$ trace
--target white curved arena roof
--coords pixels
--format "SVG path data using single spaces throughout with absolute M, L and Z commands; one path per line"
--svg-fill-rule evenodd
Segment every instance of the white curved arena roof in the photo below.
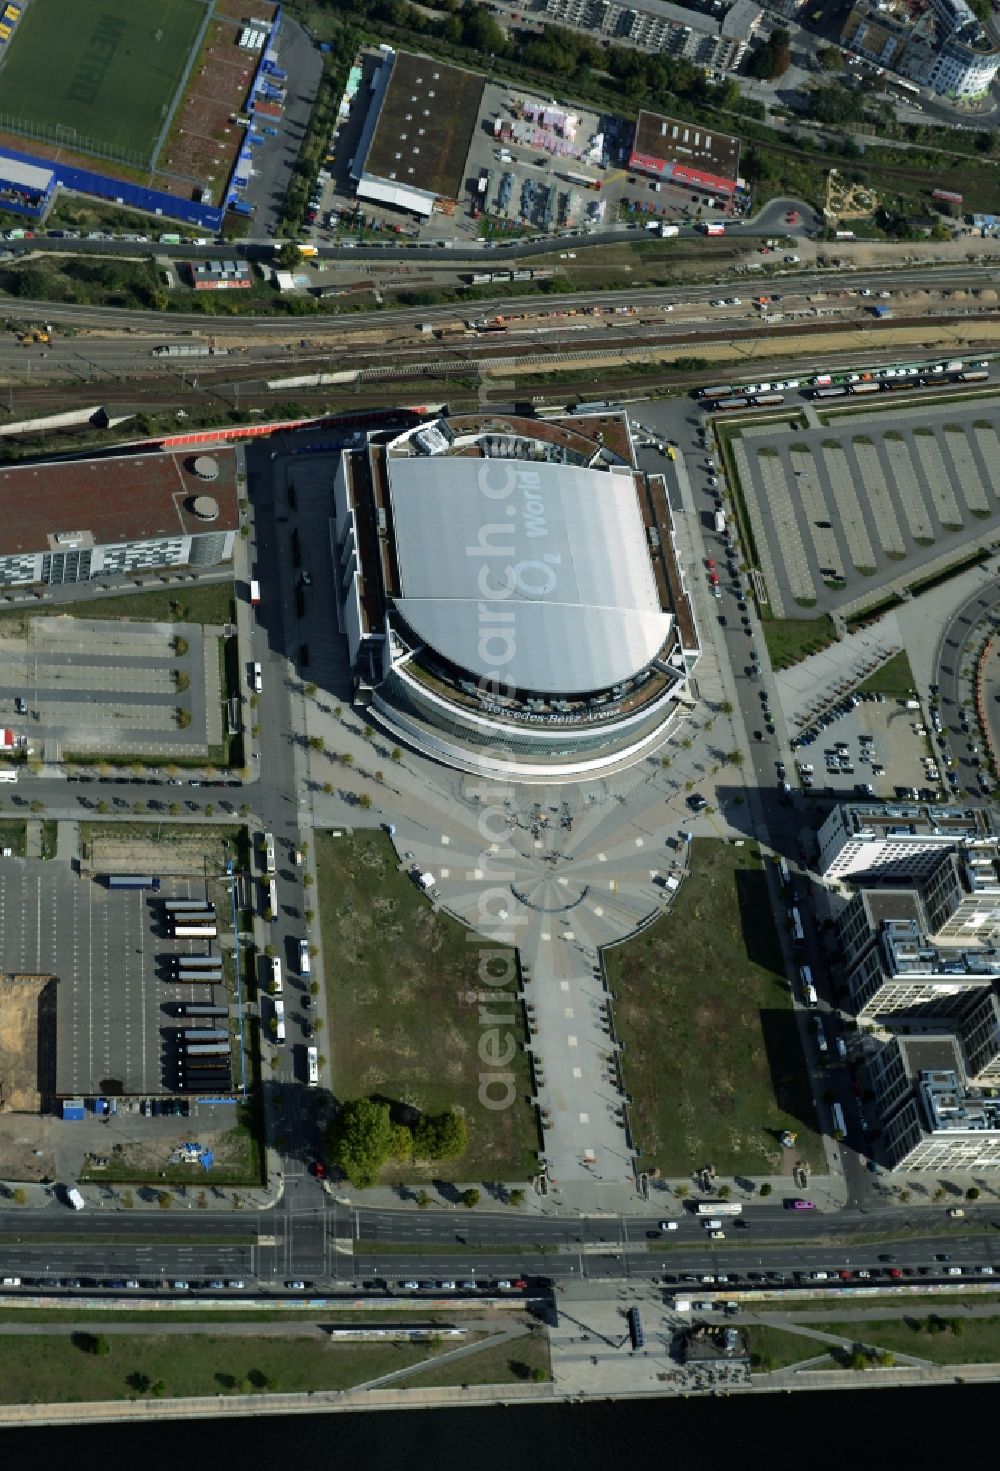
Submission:
M 475 678 L 496 676 L 521 690 L 572 695 L 616 686 L 642 670 L 662 648 L 671 627 L 671 615 L 661 609 L 631 472 L 596 470 L 558 463 L 454 457 L 389 458 L 387 462 L 400 584 L 397 608 L 420 640 Z M 504 599 L 496 591 L 509 585 L 513 591 Z

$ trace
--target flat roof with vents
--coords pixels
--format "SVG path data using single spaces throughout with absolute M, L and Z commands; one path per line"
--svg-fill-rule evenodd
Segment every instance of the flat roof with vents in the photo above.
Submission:
M 738 176 L 739 139 L 702 125 L 641 110 L 638 117 L 629 166 L 678 178 L 677 182 L 709 188 L 725 186 L 730 192 Z
M 449 199 L 457 199 L 462 192 L 466 163 L 483 97 L 485 78 L 481 75 L 409 53 L 399 51 L 382 63 L 392 67 L 364 164 L 365 180 L 377 180 L 409 190 L 423 191 Z

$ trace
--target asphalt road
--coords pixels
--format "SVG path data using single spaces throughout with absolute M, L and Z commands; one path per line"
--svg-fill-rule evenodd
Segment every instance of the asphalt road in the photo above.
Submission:
M 170 1217 L 132 1212 L 71 1217 L 54 1211 L 24 1211 L 0 1219 L 0 1270 L 33 1279 L 108 1283 L 122 1278 L 169 1285 L 173 1280 L 238 1279 L 274 1292 L 293 1279 L 346 1291 L 373 1279 L 487 1280 L 503 1277 L 610 1280 L 639 1277 L 681 1282 L 724 1273 L 731 1281 L 755 1271 L 773 1273 L 793 1285 L 796 1273 L 864 1269 L 885 1283 L 956 1282 L 947 1268 L 960 1266 L 963 1279 L 984 1280 L 981 1268 L 991 1266 L 1000 1277 L 1000 1222 L 997 1207 L 969 1207 L 962 1223 L 920 1221 L 899 1206 L 872 1212 L 849 1211 L 804 1219 L 775 1206 L 757 1205 L 745 1231 L 727 1222 L 725 1243 L 710 1241 L 703 1222 L 671 1200 L 669 1216 L 678 1222 L 677 1232 L 659 1233 L 657 1216 L 582 1218 L 572 1221 L 488 1213 L 357 1211 L 314 1195 L 310 1206 L 223 1219 L 174 1210 Z M 226 1235 L 251 1234 L 252 1242 L 225 1244 Z M 134 1245 L 120 1239 L 130 1232 L 139 1238 Z

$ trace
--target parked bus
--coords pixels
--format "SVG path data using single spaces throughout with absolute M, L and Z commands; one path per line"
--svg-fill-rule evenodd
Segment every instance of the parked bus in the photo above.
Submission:
M 319 1082 L 318 1067 L 318 1048 L 310 1045 L 307 1049 L 307 1064 L 308 1074 L 307 1085 L 310 1087 L 317 1087 Z
M 804 945 L 805 939 L 803 927 L 800 914 L 797 907 L 793 907 L 790 911 L 790 917 L 792 925 L 792 930 L 794 945 L 799 946 Z
M 278 957 L 274 957 L 271 962 L 271 990 L 273 995 L 281 995 L 283 992 L 283 983 L 281 962 Z
M 695 1205 L 695 1214 L 700 1217 L 728 1216 L 733 1217 L 741 1215 L 743 1207 L 741 1202 L 714 1200 L 716 1201 L 698 1201 Z
M 217 926 L 217 917 L 213 912 L 201 911 L 170 916 L 171 926 L 175 933 L 179 927 L 197 925 Z
M 214 923 L 190 924 L 177 924 L 173 930 L 173 938 L 177 939 L 188 938 L 200 938 L 213 939 L 217 938 L 217 927 Z
M 199 1043 L 185 1046 L 185 1058 L 206 1057 L 228 1057 L 231 1051 L 230 1042 Z
M 644 1348 L 644 1333 L 638 1306 L 632 1306 L 628 1312 L 628 1322 L 631 1342 L 634 1350 L 638 1350 Z
M 815 1006 L 818 1002 L 818 997 L 813 980 L 811 969 L 808 965 L 801 965 L 800 970 L 800 977 L 804 1003 L 809 1006 Z
M 159 890 L 161 881 L 158 877 L 143 875 L 134 875 L 112 874 L 107 877 L 107 885 L 109 889 L 148 889 Z
M 733 387 L 729 385 L 721 385 L 717 386 L 700 388 L 697 392 L 698 399 L 719 398 L 723 398 L 731 395 L 734 391 Z
M 270 914 L 272 924 L 278 919 L 279 912 L 276 882 L 272 877 L 268 883 L 266 892 L 267 896 L 266 903 L 266 907 Z
M 299 957 L 299 967 L 301 975 L 305 977 L 309 976 L 311 968 L 311 960 L 309 950 L 309 945 L 307 939 L 300 939 L 298 943 Z
M 180 967 L 176 973 L 174 980 L 179 984 L 220 984 L 224 978 L 222 969 L 208 971 L 200 969 L 192 970 Z
M 778 863 L 778 870 L 780 879 L 783 887 L 788 888 L 790 881 L 790 871 L 787 861 L 783 858 L 779 858 Z
M 219 968 L 223 962 L 221 956 L 183 954 L 174 957 L 177 966 L 192 970 L 201 969 L 209 970 Z
M 265 873 L 273 876 L 276 872 L 275 851 L 275 847 L 273 834 L 269 833 L 265 833 L 263 838 Z
M 846 1138 L 846 1126 L 842 1106 L 836 1102 L 831 1105 L 831 1111 L 833 1122 L 834 1133 Z
M 207 1017 L 229 1017 L 229 1008 L 225 1006 L 219 1006 L 209 1003 L 180 1003 L 177 1008 L 176 1015 L 184 1017 L 188 1016 Z
M 197 1027 L 182 1030 L 181 1039 L 185 1047 L 188 1043 L 229 1041 L 229 1033 L 228 1028 L 216 1027 Z
M 166 899 L 164 903 L 164 909 L 167 914 L 214 912 L 214 904 L 207 900 L 201 899 Z
M 813 1023 L 818 1049 L 821 1054 L 826 1054 L 828 1050 L 828 1045 L 822 1018 L 819 1014 L 813 1017 Z
M 283 1044 L 286 1040 L 285 1017 L 284 1001 L 277 997 L 274 1001 L 274 1014 L 276 1022 L 275 1039 L 278 1044 Z

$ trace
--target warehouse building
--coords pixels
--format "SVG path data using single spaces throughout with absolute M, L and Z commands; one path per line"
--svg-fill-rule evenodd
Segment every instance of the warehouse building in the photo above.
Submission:
M 734 195 L 737 185 L 739 158 L 739 139 L 689 122 L 645 111 L 639 111 L 628 167 L 669 183 L 729 199 Z
M 485 77 L 435 60 L 385 48 L 371 81 L 368 112 L 351 168 L 359 199 L 393 207 L 427 219 L 438 205 L 452 205 L 460 197 L 465 179 L 465 167 L 482 101 Z

